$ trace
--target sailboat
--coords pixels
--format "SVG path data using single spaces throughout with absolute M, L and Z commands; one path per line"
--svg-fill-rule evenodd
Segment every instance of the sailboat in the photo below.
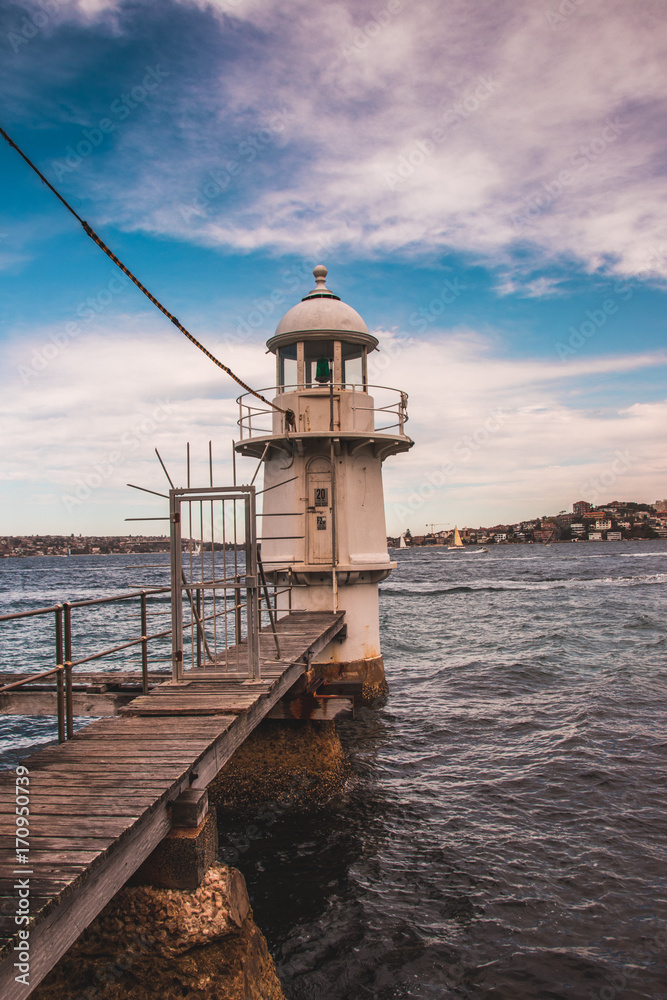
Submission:
M 461 538 L 461 536 L 457 526 L 454 527 L 453 543 L 448 546 L 448 551 L 465 551 L 469 553 L 476 552 L 481 554 L 488 552 L 487 548 L 474 545 L 465 546 Z
M 453 544 L 448 546 L 448 550 L 464 550 L 464 545 L 462 541 L 460 533 L 456 525 L 454 529 Z

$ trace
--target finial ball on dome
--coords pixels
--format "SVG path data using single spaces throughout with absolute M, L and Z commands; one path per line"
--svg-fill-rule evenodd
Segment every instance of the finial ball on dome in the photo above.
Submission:
M 313 270 L 313 274 L 316 280 L 316 284 L 319 286 L 323 286 L 325 283 L 326 277 L 328 273 L 326 266 L 322 265 L 317 265 Z

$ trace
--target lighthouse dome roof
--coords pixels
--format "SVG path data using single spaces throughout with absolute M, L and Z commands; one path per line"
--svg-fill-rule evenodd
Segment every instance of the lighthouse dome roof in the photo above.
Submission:
M 296 305 L 289 310 L 279 322 L 274 335 L 267 343 L 267 347 L 274 351 L 278 348 L 305 339 L 341 339 L 349 342 L 365 344 L 371 350 L 377 346 L 378 342 L 369 332 L 366 324 L 359 313 L 326 287 L 327 268 L 323 265 L 317 265 L 313 271 L 316 281 L 316 288 L 311 291 Z

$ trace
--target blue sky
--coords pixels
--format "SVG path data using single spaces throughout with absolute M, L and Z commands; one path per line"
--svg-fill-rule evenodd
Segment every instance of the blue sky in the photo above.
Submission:
M 3 4 L 0 20 L 3 101 L 0 122 L 99 234 L 197 337 L 255 386 L 271 385 L 274 371 L 263 347 L 282 314 L 313 286 L 312 266 L 328 265 L 330 286 L 361 313 L 382 343 L 373 381 L 409 391 L 413 450 L 385 464 L 387 529 L 421 531 L 426 523 L 493 524 L 569 508 L 573 500 L 667 497 L 664 454 L 667 242 L 664 214 L 666 18 L 660 1 L 629 5 L 621 0 L 388 2 L 239 0 L 174 0 L 126 3 L 113 0 L 28 0 Z M 132 288 L 119 281 L 112 265 L 9 146 L 0 146 L 0 281 L 3 532 L 126 532 L 124 517 L 156 512 L 154 502 L 124 488 L 127 481 L 162 487 L 154 446 L 180 471 L 189 440 L 203 476 L 208 439 L 213 439 L 218 479 L 228 482 L 237 390 Z

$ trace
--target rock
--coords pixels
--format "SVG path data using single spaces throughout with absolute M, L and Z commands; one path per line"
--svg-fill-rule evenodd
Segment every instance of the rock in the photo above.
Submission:
M 327 801 L 342 790 L 349 774 L 349 767 L 333 722 L 298 721 L 294 722 L 264 720 L 238 749 L 209 786 L 209 801 L 222 811 L 241 813 L 254 811 L 261 804 L 281 810 L 309 808 Z
M 229 910 L 229 917 L 239 928 L 250 911 L 250 906 L 244 876 L 236 869 L 230 867 L 226 888 L 226 897 Z
M 119 1000 L 178 1000 L 185 996 L 200 1000 L 285 1000 L 264 937 L 254 923 L 243 875 L 236 870 L 215 862 L 197 890 L 169 890 L 146 886 L 124 887 L 106 907 L 31 995 L 31 1000 Z

